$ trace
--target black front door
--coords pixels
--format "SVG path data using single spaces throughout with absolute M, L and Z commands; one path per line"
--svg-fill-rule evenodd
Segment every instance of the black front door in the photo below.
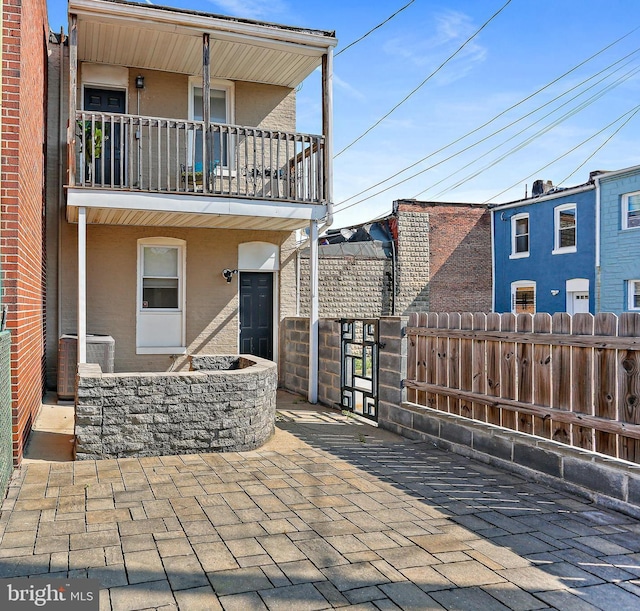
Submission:
M 105 185 L 121 185 L 120 163 L 122 158 L 120 125 L 109 121 L 97 121 L 93 124 L 88 120 L 83 127 L 84 131 L 85 181 L 93 179 L 96 184 Z M 125 91 L 115 90 L 108 90 L 86 87 L 84 91 L 84 110 L 99 113 L 103 112 L 125 114 Z M 91 164 L 95 155 L 95 164 Z
M 272 360 L 273 356 L 273 273 L 240 272 L 240 352 Z

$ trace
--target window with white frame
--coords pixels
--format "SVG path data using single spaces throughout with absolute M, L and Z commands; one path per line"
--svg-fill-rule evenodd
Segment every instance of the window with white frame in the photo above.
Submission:
M 553 254 L 576 252 L 577 248 L 577 208 L 576 204 L 564 204 L 554 208 L 554 247 Z
M 511 219 L 511 227 L 512 243 L 511 258 L 525 257 L 529 256 L 529 215 L 526 213 L 514 215 Z
M 623 195 L 622 198 L 622 229 L 627 229 L 640 228 L 640 192 L 636 192 Z
M 535 281 L 526 281 L 518 281 L 511 284 L 511 293 L 512 311 L 514 314 L 525 313 L 535 313 L 536 284 Z
M 136 345 L 138 354 L 176 354 L 185 352 L 185 259 L 186 241 L 173 238 L 158 237 L 138 239 L 138 260 Z
M 628 310 L 640 310 L 640 280 L 630 280 L 627 282 L 628 302 Z

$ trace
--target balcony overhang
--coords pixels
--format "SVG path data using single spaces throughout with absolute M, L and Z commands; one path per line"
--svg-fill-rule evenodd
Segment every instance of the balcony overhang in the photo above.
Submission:
M 291 231 L 308 226 L 309 221 L 324 219 L 327 212 L 327 206 L 278 201 L 269 201 L 222 197 L 203 194 L 171 194 L 144 192 L 116 191 L 104 189 L 68 188 L 66 216 L 70 223 L 78 222 L 78 208 L 86 208 L 86 223 L 91 224 L 142 226 L 159 226 L 256 230 L 274 230 Z
M 294 88 L 321 64 L 322 58 L 337 42 L 332 32 L 305 29 L 165 7 L 117 0 L 69 0 L 69 12 L 78 16 L 78 61 L 83 61 L 195 75 L 202 75 L 202 37 L 205 33 L 210 35 L 210 76 L 216 78 L 264 83 Z

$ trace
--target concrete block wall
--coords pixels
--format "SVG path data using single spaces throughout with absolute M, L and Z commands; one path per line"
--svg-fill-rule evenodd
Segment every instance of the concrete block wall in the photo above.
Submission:
M 308 396 L 309 356 L 309 318 L 297 317 L 284 319 L 282 326 L 279 385 L 286 390 L 304 396 Z M 322 404 L 334 407 L 340 407 L 341 360 L 340 321 L 336 319 L 323 319 L 319 320 L 319 348 L 318 353 L 319 373 L 318 401 Z
M 75 433 L 77 459 L 92 459 L 153 456 L 219 451 L 245 451 L 258 448 L 274 434 L 277 379 L 276 363 L 257 357 L 243 358 L 226 355 L 192 357 L 193 372 L 114 374 L 102 373 L 99 365 L 91 364 L 80 365 L 77 377 Z
M 374 318 L 390 314 L 391 309 L 392 285 L 392 263 L 390 259 L 373 258 L 356 256 L 334 257 L 322 257 L 322 246 L 318 264 L 319 284 L 319 316 L 325 318 L 341 317 L 352 318 Z M 309 315 L 309 258 L 303 256 L 300 260 L 300 280 L 299 284 L 300 300 L 300 316 Z

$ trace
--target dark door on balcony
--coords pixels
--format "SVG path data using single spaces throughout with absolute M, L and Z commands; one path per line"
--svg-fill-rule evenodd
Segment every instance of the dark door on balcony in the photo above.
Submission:
M 273 274 L 257 272 L 240 272 L 240 352 L 272 360 L 273 356 Z
M 85 180 L 91 180 L 92 172 L 94 183 L 102 185 L 121 185 L 121 172 L 120 167 L 122 155 L 120 125 L 106 121 L 95 121 L 94 125 L 88 120 L 84 127 Z M 84 92 L 84 110 L 96 113 L 104 112 L 121 114 L 125 114 L 125 91 L 91 88 L 85 87 Z M 93 163 L 93 149 L 95 149 L 95 163 Z

